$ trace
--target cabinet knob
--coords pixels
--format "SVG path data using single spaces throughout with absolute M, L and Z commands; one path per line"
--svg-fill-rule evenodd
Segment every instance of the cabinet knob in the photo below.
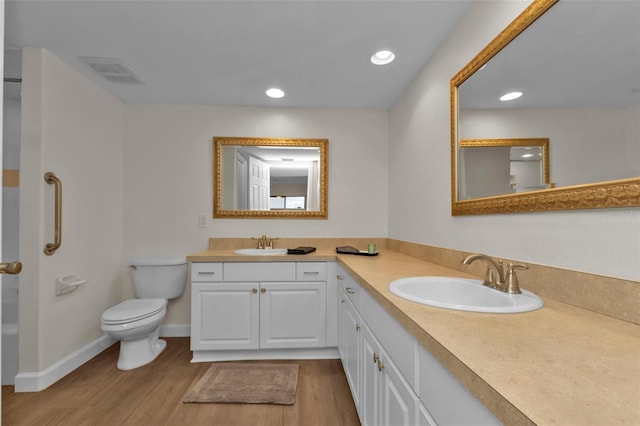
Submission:
M 261 288 L 261 290 L 260 290 L 262 294 L 266 293 L 267 289 L 266 291 L 266 288 Z
M 384 368 L 384 365 L 379 359 L 377 363 L 378 369 L 381 373 L 382 372 Z
M 345 302 L 345 300 L 343 299 L 341 299 L 341 304 L 344 304 Z
M 255 288 L 253 288 L 252 291 L 253 294 L 256 294 L 258 290 Z
M 374 351 L 373 356 L 373 362 L 375 365 L 378 361 L 379 360 L 378 356 Z
M 358 324 L 356 324 L 356 330 L 358 333 L 361 329 L 361 326 Z

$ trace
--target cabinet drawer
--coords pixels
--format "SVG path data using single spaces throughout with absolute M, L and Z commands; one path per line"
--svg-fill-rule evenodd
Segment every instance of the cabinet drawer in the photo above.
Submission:
M 242 281 L 260 282 L 277 281 L 295 281 L 296 272 L 295 271 L 295 262 L 230 262 L 224 264 L 224 278 L 225 282 Z
M 223 267 L 221 263 L 191 263 L 191 282 L 217 282 L 222 281 L 223 277 Z
M 326 263 L 322 262 L 297 262 L 296 267 L 296 281 L 326 281 Z
M 346 294 L 349 299 L 358 310 L 360 310 L 360 301 L 362 289 L 360 285 L 338 264 L 337 273 L 336 277 L 338 285 Z

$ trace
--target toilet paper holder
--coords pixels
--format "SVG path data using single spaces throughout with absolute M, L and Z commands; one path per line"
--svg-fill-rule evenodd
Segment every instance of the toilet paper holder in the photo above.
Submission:
M 64 276 L 55 278 L 56 292 L 56 296 L 58 296 L 72 292 L 76 290 L 80 286 L 86 284 L 86 280 L 74 274 Z

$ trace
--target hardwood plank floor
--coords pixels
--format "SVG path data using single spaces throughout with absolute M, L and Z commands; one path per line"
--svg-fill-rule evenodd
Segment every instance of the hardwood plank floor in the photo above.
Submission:
M 156 425 L 224 425 L 235 426 L 360 425 L 340 360 L 308 360 L 276 362 L 293 362 L 300 365 L 296 402 L 291 406 L 240 404 L 184 404 L 181 399 L 209 367 L 209 363 L 190 364 L 189 338 L 166 338 L 169 346 L 153 363 L 131 371 L 121 371 L 115 368 L 120 344 L 114 345 L 50 387 L 40 392 L 30 393 L 14 393 L 14 386 L 2 386 L 2 425 L 66 425 L 133 425 L 137 426 Z

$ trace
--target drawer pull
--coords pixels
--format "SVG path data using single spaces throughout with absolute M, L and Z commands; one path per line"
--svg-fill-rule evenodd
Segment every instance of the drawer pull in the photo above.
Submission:
M 346 291 L 349 294 L 354 294 L 356 293 L 355 290 L 354 292 L 352 288 L 348 287 L 347 286 Z
M 381 372 L 382 372 L 384 368 L 384 364 L 379 360 L 377 363 L 378 370 Z
M 344 304 L 345 302 L 345 300 L 343 299 L 341 299 L 341 304 Z
M 305 271 L 304 274 L 309 275 L 317 275 L 320 273 L 317 271 Z
M 373 363 L 375 364 L 377 363 L 379 359 L 378 355 L 374 352 L 373 355 Z
M 215 274 L 215 272 L 211 272 L 213 271 L 209 272 L 198 272 L 198 275 L 203 276 L 211 276 Z
M 342 275 L 338 275 L 336 276 L 338 280 L 343 280 L 344 278 L 344 276 Z
M 360 332 L 361 328 L 362 327 L 358 324 L 356 324 L 356 331 L 359 332 Z

